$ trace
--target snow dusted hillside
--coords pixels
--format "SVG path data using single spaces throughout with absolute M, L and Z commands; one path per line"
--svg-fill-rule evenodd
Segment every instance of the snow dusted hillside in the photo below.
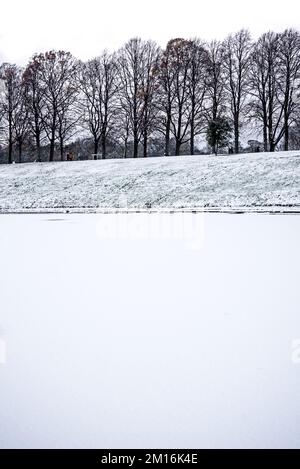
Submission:
M 295 209 L 300 210 L 300 151 L 292 152 L 265 153 L 224 156 L 190 156 L 121 160 L 36 163 L 17 165 L 0 165 L 0 211 L 45 210 L 71 209 L 75 210 L 90 209 L 199 209 L 223 209 L 256 208 Z

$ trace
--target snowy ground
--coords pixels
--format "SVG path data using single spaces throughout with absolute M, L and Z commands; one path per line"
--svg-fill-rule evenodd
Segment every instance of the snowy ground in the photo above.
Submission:
M 0 247 L 0 447 L 98 447 L 102 448 L 151 447 L 173 448 L 214 447 L 300 447 L 300 286 L 300 217 L 296 215 L 245 214 L 240 216 L 225 214 L 144 214 L 110 215 L 1 215 Z M 46 205 L 54 199 L 54 185 L 59 181 L 58 200 L 65 195 L 61 188 L 72 179 L 62 174 L 62 166 L 84 181 L 87 174 L 91 190 L 82 194 L 81 202 L 97 200 L 95 193 L 104 194 L 103 180 L 112 185 L 106 172 L 95 168 L 115 168 L 115 174 L 120 174 L 122 167 L 132 168 L 132 173 L 140 174 L 136 168 L 142 162 L 99 162 L 94 166 L 83 163 L 68 165 L 31 165 L 0 169 L 13 181 L 12 175 L 23 174 L 21 181 L 32 180 L 36 205 L 43 200 L 36 195 L 44 190 L 33 179 L 33 173 L 41 171 L 41 181 L 53 188 Z M 293 181 L 299 173 L 299 158 L 276 160 L 276 169 L 268 169 L 269 181 L 287 176 L 293 189 L 293 201 L 299 201 Z M 184 181 L 202 178 L 201 171 L 195 174 L 195 167 L 207 168 L 216 162 L 196 163 L 196 159 L 187 159 L 187 170 L 174 178 L 184 192 Z M 164 163 L 150 161 L 143 164 L 149 169 L 160 165 L 162 174 L 171 172 L 169 160 Z M 231 177 L 243 173 L 242 168 L 231 159 Z M 23 190 L 15 190 L 15 206 L 21 204 Z M 246 164 L 247 174 L 258 174 L 251 161 Z M 149 195 L 149 178 L 140 176 L 145 183 Z M 63 200 L 72 200 L 73 187 Z M 92 182 L 99 184 L 92 191 Z M 271 191 L 265 200 L 272 200 Z M 177 165 L 183 169 L 182 158 Z M 14 203 L 12 194 L 7 200 Z
M 300 152 L 288 152 L 252 154 L 237 156 L 190 156 L 123 160 L 93 161 L 12 165 L 0 165 L 0 211 L 45 210 L 58 210 L 62 208 L 75 209 L 152 209 L 211 208 L 288 209 L 300 210 Z

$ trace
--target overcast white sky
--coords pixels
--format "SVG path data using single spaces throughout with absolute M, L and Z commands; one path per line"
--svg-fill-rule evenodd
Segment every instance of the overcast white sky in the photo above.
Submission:
M 50 49 L 63 49 L 71 51 L 77 58 L 86 59 L 98 55 L 104 48 L 115 49 L 131 37 L 138 35 L 145 39 L 152 38 L 163 46 L 171 37 L 191 37 L 196 35 L 205 39 L 220 38 L 243 27 L 248 27 L 255 37 L 269 29 L 280 30 L 291 26 L 300 29 L 300 0 L 286 0 L 279 2 L 275 0 L 250 0 L 249 2 L 233 0 L 83 0 L 53 0 L 49 1 L 33 0 L 3 0 L 1 4 L 0 17 L 0 59 L 20 64 L 24 64 L 33 53 Z

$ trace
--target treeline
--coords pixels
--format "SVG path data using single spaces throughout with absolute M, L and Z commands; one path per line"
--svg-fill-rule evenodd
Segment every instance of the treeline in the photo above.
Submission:
M 232 152 L 237 153 L 241 151 L 241 129 L 250 125 L 260 132 L 264 151 L 273 151 L 280 146 L 286 151 L 298 141 L 300 116 L 299 82 L 300 76 L 300 33 L 295 30 L 289 29 L 281 33 L 267 32 L 256 41 L 252 40 L 248 31 L 242 30 L 221 41 L 206 43 L 199 39 L 171 39 L 163 51 L 154 41 L 146 41 L 136 38 L 129 40 L 121 49 L 114 53 L 104 52 L 101 56 L 86 62 L 78 61 L 67 51 L 52 51 L 34 55 L 25 68 L 4 62 L 0 68 L 0 133 L 3 151 L 7 153 L 7 162 L 23 161 L 24 150 L 33 152 L 35 160 L 42 161 L 46 149 L 48 161 L 66 158 L 66 148 L 79 142 L 88 141 L 95 158 L 108 156 L 108 148 L 113 149 L 115 156 L 130 157 L 147 157 L 153 145 L 160 147 L 163 154 L 195 153 L 199 137 L 205 135 L 212 152 L 229 145 Z

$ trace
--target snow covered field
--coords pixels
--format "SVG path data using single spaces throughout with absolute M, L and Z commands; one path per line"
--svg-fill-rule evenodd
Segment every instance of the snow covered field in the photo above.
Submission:
M 300 217 L 296 215 L 231 214 L 152 214 L 1 215 L 0 237 L 0 447 L 98 447 L 110 448 L 143 447 L 177 448 L 210 447 L 300 447 L 300 296 L 299 287 L 300 265 Z M 180 158 L 171 172 L 174 159 L 144 162 L 129 161 L 1 167 L 2 181 L 5 174 L 11 191 L 6 198 L 7 207 L 34 206 L 38 207 L 76 203 L 80 193 L 80 204 L 114 204 L 121 189 L 129 191 L 129 199 L 134 205 L 145 188 L 143 200 L 154 200 L 149 174 L 156 167 L 156 204 L 177 203 L 169 191 L 172 180 L 180 192 L 180 200 L 187 205 L 204 197 L 213 196 L 211 203 L 300 202 L 295 180 L 299 173 L 299 158 L 272 158 L 259 170 L 250 157 L 243 168 L 234 158 L 224 160 L 214 182 L 221 192 L 213 192 L 213 182 L 205 179 L 218 159 Z M 225 165 L 230 166 L 230 184 L 224 182 Z M 256 190 L 258 173 L 265 189 Z M 205 187 L 210 191 L 198 194 L 197 187 Z M 47 192 L 43 185 L 51 189 L 48 199 L 41 196 Z M 128 172 L 121 179 L 121 171 L 126 165 Z M 185 186 L 194 180 L 191 193 Z M 232 195 L 238 186 L 239 192 L 236 199 Z M 166 198 L 159 202 L 160 193 L 166 194 Z M 248 186 L 243 185 L 246 170 Z M 108 178 L 113 167 L 115 178 Z M 82 190 L 87 179 L 89 190 Z
M 300 151 L 296 152 L 280 152 L 273 154 L 268 153 L 225 156 L 184 156 L 178 157 L 120 160 L 44 163 L 37 163 L 17 165 L 0 165 L 0 211 L 43 210 L 48 209 L 52 211 L 66 208 L 78 210 L 83 209 L 132 209 L 209 208 L 288 209 L 300 210 Z

